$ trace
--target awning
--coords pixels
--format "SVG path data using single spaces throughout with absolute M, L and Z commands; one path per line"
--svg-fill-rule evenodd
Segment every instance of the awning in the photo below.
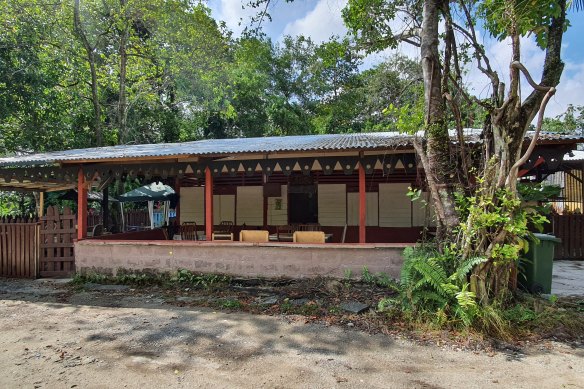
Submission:
M 119 196 L 118 199 L 121 202 L 133 202 L 156 201 L 170 201 L 174 199 L 176 195 L 172 187 L 161 183 L 152 183 L 135 189 Z

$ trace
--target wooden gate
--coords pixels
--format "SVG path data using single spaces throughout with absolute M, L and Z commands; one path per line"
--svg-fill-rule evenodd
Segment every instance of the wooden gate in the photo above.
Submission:
M 561 244 L 556 244 L 555 248 L 554 259 L 584 259 L 584 214 L 576 214 L 560 215 L 554 214 L 552 218 L 553 234 L 562 240 Z
M 0 276 L 4 277 L 25 278 L 36 278 L 38 269 L 39 257 L 39 223 L 34 219 L 29 220 L 17 219 L 9 219 L 0 219 Z
M 46 216 L 41 217 L 40 230 L 40 246 L 39 275 L 42 277 L 67 277 L 72 275 L 75 271 L 74 240 L 76 236 L 76 229 L 75 225 L 76 217 L 69 208 L 65 207 L 61 215 L 56 207 L 51 206 L 47 208 Z

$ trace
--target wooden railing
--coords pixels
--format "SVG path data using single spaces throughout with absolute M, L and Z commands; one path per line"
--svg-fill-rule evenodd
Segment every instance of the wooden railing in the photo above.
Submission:
M 38 273 L 39 255 L 39 231 L 40 225 L 36 219 L 11 219 L 5 218 L 0 220 L 0 276 L 6 277 L 23 278 L 36 278 Z
M 555 246 L 554 259 L 584 259 L 584 214 L 577 214 L 561 215 L 555 214 L 551 216 L 552 222 L 553 234 L 563 241 Z

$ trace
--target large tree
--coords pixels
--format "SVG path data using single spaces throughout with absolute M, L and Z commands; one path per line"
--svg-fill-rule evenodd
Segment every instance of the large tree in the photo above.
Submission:
M 415 145 L 424 169 L 433 204 L 437 214 L 441 238 L 455 237 L 462 259 L 472 256 L 482 256 L 486 260 L 473 272 L 472 283 L 473 289 L 483 301 L 507 288 L 512 268 L 516 265 L 522 243 L 523 228 L 513 229 L 510 220 L 519 215 L 516 186 L 519 167 L 526 162 L 535 145 L 547 102 L 554 93 L 562 72 L 561 48 L 563 33 L 567 27 L 566 14 L 566 0 L 525 1 L 513 0 L 460 1 L 438 0 L 411 0 L 391 1 L 350 0 L 343 13 L 345 21 L 363 47 L 370 51 L 381 50 L 405 42 L 419 47 L 424 80 L 425 104 L 423 121 L 425 138 Z M 463 125 L 462 105 L 469 102 L 479 103 L 487 112 L 487 119 L 484 124 L 482 166 L 476 177 L 478 184 L 474 189 L 471 209 L 462 228 L 455 203 L 455 194 L 465 182 L 459 178 L 468 176 L 468 155 L 463 146 L 455 151 L 449 135 L 449 122 L 454 123 L 461 141 Z M 509 41 L 511 53 L 508 88 L 493 68 L 479 37 L 478 26 L 497 39 Z M 539 45 L 545 52 L 545 61 L 540 82 L 536 83 L 521 61 L 521 39 L 530 35 L 535 36 Z M 473 58 L 473 66 L 477 67 L 491 84 L 491 96 L 487 99 L 479 100 L 467 93 L 462 81 L 467 58 Z M 527 150 L 523 148 L 526 132 L 534 118 L 539 115 L 536 131 Z M 533 90 L 525 99 L 521 99 L 521 72 Z M 502 216 L 500 220 L 488 222 L 484 221 L 484 215 L 493 215 L 495 210 Z

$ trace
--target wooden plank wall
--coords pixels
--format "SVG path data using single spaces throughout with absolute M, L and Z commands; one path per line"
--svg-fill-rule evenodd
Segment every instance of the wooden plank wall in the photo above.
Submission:
M 563 241 L 555 246 L 554 259 L 584 259 L 584 214 L 567 214 L 563 215 L 555 214 L 550 217 L 552 218 L 553 234 Z
M 0 276 L 4 277 L 21 278 L 36 278 L 38 273 L 39 253 L 39 224 L 36 219 L 25 220 L 21 219 L 0 219 Z

